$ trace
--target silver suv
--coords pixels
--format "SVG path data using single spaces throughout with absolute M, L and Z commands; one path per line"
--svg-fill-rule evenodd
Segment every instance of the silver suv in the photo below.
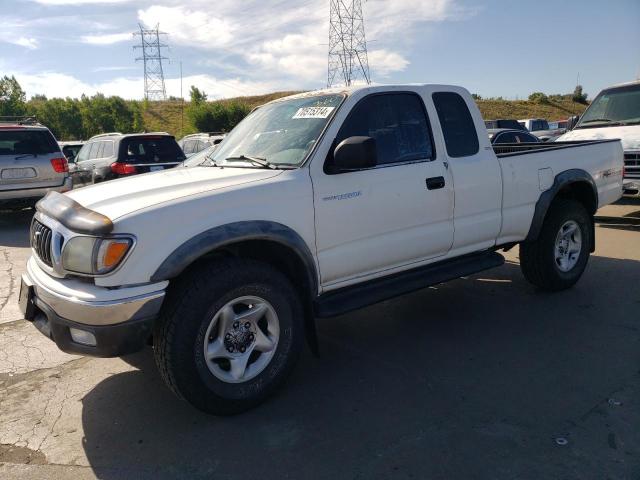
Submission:
M 64 192 L 72 189 L 72 182 L 68 170 L 68 163 L 59 146 L 49 129 L 37 122 L 34 118 L 0 117 L 0 208 L 8 208 L 32 206 L 41 198 L 51 191 Z
M 187 157 L 204 150 L 212 146 L 218 145 L 225 138 L 226 134 L 222 132 L 209 132 L 205 133 L 199 133 L 187 135 L 178 141 L 178 143 Z

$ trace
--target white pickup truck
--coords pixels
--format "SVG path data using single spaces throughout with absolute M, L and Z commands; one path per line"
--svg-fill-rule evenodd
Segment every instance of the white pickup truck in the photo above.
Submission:
M 38 204 L 31 231 L 32 254 L 23 277 L 20 300 L 24 316 L 65 351 L 96 356 L 120 356 L 143 348 L 152 339 L 157 366 L 170 389 L 201 410 L 216 414 L 237 413 L 258 404 L 281 385 L 293 367 L 306 339 L 315 350 L 315 319 L 343 313 L 408 292 L 501 265 L 505 259 L 497 251 L 519 244 L 522 270 L 526 278 L 540 289 L 559 290 L 571 287 L 581 276 L 595 245 L 593 215 L 597 209 L 621 197 L 623 154 L 619 140 L 491 146 L 479 111 L 467 89 L 442 85 L 401 85 L 327 90 L 283 98 L 258 108 L 242 121 L 201 165 L 126 178 L 62 194 L 50 194 Z
M 627 83 L 613 86 L 605 89 L 599 93 L 571 131 L 558 138 L 557 141 L 575 141 L 613 139 L 620 139 L 624 150 L 624 168 L 623 181 L 625 194 L 640 196 L 640 80 Z

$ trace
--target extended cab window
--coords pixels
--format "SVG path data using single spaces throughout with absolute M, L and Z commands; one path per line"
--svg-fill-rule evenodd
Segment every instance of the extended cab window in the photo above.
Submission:
M 379 165 L 410 161 L 430 159 L 434 157 L 429 125 L 425 110 L 421 99 L 417 94 L 407 93 L 385 94 L 368 96 L 357 104 L 348 117 L 340 130 L 336 139 L 336 146 L 345 139 L 354 136 L 366 136 L 375 138 Z
M 479 143 L 476 129 L 470 113 L 465 101 L 459 94 L 452 92 L 440 92 L 432 94 L 432 96 L 443 132 L 448 155 L 453 158 L 469 156 L 477 154 L 479 150 Z

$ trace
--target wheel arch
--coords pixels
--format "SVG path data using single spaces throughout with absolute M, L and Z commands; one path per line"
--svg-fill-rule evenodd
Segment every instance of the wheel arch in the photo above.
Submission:
M 529 242 L 534 241 L 538 238 L 549 209 L 555 200 L 559 198 L 576 200 L 584 206 L 590 216 L 593 216 L 597 210 L 599 201 L 597 187 L 595 182 L 590 174 L 584 170 L 580 169 L 571 169 L 558 174 L 555 178 L 552 187 L 541 194 L 536 204 L 531 226 L 525 241 Z M 592 244 L 590 247 L 592 253 L 595 249 L 595 228 L 593 220 L 591 223 L 592 233 Z
M 289 227 L 276 222 L 266 221 L 244 221 L 211 228 L 186 241 L 172 252 L 163 262 L 151 277 L 151 281 L 155 282 L 174 279 L 178 277 L 191 266 L 200 261 L 222 256 L 234 256 L 262 261 L 271 265 L 289 278 L 294 287 L 299 293 L 305 312 L 305 323 L 307 340 L 313 352 L 317 354 L 318 350 L 313 311 L 313 301 L 318 294 L 318 274 L 313 256 L 308 246 L 299 234 Z

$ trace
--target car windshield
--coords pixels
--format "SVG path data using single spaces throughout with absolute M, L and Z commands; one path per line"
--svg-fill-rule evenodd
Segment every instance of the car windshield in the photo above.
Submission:
M 616 88 L 601 92 L 584 114 L 576 128 L 587 128 L 635 124 L 640 123 L 640 84 Z
M 236 127 L 231 132 L 220 145 L 211 158 L 210 164 L 225 165 L 260 167 L 257 163 L 247 159 L 251 157 L 267 160 L 273 168 L 300 166 L 316 143 L 324 129 L 334 115 L 343 100 L 344 95 L 317 95 L 285 100 L 266 105 L 255 110 Z M 241 160 L 241 157 L 247 158 L 246 162 Z M 228 158 L 234 162 L 227 162 Z

